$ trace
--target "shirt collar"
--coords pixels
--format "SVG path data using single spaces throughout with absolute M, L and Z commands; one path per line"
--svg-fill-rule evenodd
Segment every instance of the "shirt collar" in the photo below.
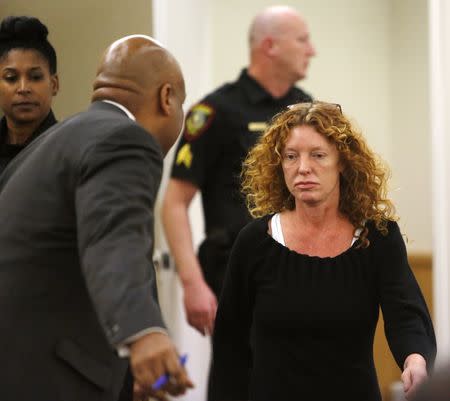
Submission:
M 46 130 L 52 126 L 57 123 L 57 121 L 51 109 L 47 116 L 44 120 L 24 143 L 19 145 L 10 145 L 13 146 L 20 146 L 24 147 L 27 145 L 38 136 Z M 7 131 L 8 133 L 6 118 L 4 115 L 0 120 L 0 144 L 5 144 L 7 139 Z
M 113 105 L 117 107 L 123 111 L 128 117 L 134 121 L 136 121 L 136 119 L 134 115 L 124 106 L 116 102 L 109 100 L 102 100 L 102 102 L 108 103 Z
M 257 103 L 267 98 L 272 98 L 272 96 L 253 78 L 248 74 L 247 69 L 243 69 L 239 77 L 239 81 L 247 95 L 249 99 L 252 103 Z
M 243 69 L 239 77 L 239 81 L 247 95 L 252 103 L 257 103 L 266 99 L 270 99 L 277 102 L 279 101 L 283 102 L 283 99 L 287 98 L 292 95 L 294 88 L 295 87 L 291 87 L 287 93 L 283 97 L 279 98 L 275 98 L 267 91 L 264 88 L 259 82 L 249 75 L 247 69 Z
M 2 144 L 6 142 L 6 138 L 7 128 L 6 121 L 6 117 L 3 116 L 0 121 L 0 143 L 2 143 Z

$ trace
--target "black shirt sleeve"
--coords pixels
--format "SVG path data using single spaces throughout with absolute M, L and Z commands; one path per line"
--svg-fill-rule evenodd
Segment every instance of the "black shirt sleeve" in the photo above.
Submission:
M 389 234 L 385 237 L 379 234 L 378 243 L 376 250 L 378 259 L 380 300 L 385 324 L 385 334 L 394 357 L 399 367 L 403 370 L 403 365 L 406 357 L 412 353 L 419 353 L 427 360 L 427 369 L 432 369 L 436 353 L 436 341 L 431 318 L 421 291 L 409 265 L 405 245 L 397 223 L 391 221 L 388 226 Z
M 183 133 L 178 143 L 174 158 L 171 175 L 172 177 L 191 182 L 199 188 L 202 188 L 205 183 L 207 176 L 217 161 L 222 150 L 223 135 L 225 130 L 225 126 L 222 113 L 218 109 L 212 102 L 203 101 L 193 106 L 188 112 Z
M 252 248 L 257 240 L 254 227 L 251 223 L 242 230 L 237 238 L 232 250 L 216 317 L 213 341 L 213 361 L 211 373 L 211 401 L 228 401 L 249 400 L 249 386 L 251 365 L 250 332 L 254 299 L 250 277 Z

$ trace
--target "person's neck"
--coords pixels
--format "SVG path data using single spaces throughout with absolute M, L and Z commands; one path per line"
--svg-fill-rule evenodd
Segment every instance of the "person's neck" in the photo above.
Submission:
M 308 230 L 320 231 L 338 226 L 346 219 L 338 210 L 338 205 L 296 205 L 296 208 L 292 212 L 295 223 Z
M 273 73 L 269 67 L 254 65 L 250 65 L 247 70 L 248 75 L 259 83 L 272 97 L 276 98 L 280 98 L 286 95 L 287 93 L 295 83 L 290 81 L 286 80 L 286 77 L 280 77 Z
M 25 124 L 18 124 L 14 122 L 7 120 L 7 141 L 9 144 L 18 145 L 24 144 L 33 134 L 40 125 L 43 120 Z

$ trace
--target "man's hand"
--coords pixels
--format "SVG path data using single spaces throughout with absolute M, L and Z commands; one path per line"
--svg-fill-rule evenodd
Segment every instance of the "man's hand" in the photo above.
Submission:
M 193 384 L 189 378 L 185 369 L 180 363 L 178 355 L 174 346 L 169 338 L 166 334 L 154 332 L 146 335 L 140 338 L 130 345 L 130 363 L 132 372 L 135 380 L 134 391 L 134 399 L 138 401 L 146 399 L 150 396 L 162 401 L 167 401 L 166 394 L 177 395 L 184 394 L 187 389 L 193 387 Z M 170 374 L 170 380 L 161 390 L 155 391 L 150 388 L 162 374 Z
M 217 299 L 212 291 L 203 279 L 198 279 L 198 280 L 186 283 L 184 283 L 184 302 L 188 323 L 203 335 L 208 335 L 212 334 L 214 328 L 214 324 L 217 307 Z
M 420 384 L 427 378 L 426 362 L 422 355 L 418 354 L 410 354 L 406 359 L 404 365 L 404 369 L 401 378 L 403 385 L 406 398 L 410 399 L 417 389 Z

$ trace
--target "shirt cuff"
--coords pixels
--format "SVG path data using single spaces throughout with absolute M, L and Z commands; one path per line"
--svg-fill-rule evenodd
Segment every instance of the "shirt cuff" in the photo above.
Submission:
M 116 349 L 119 357 L 126 358 L 130 356 L 130 350 L 129 345 L 145 335 L 156 332 L 156 333 L 160 333 L 168 335 L 168 333 L 166 329 L 159 327 L 153 327 L 142 330 L 126 339 L 121 343 L 116 346 Z

